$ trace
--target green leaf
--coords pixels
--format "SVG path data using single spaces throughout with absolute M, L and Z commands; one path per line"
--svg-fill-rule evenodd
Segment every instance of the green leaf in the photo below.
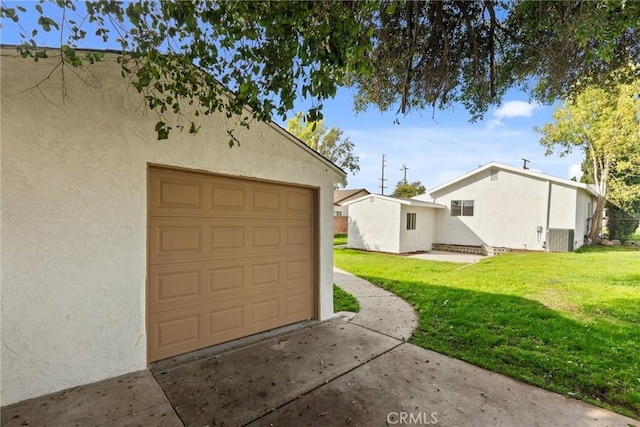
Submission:
M 162 121 L 158 121 L 155 126 L 155 129 L 157 133 L 157 139 L 160 140 L 168 139 L 171 127 L 169 127 Z

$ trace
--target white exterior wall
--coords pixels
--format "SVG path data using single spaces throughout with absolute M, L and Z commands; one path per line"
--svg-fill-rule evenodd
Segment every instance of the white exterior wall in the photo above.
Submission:
M 538 243 L 537 226 L 546 227 L 546 214 L 548 182 L 501 169 L 498 173 L 498 181 L 490 181 L 491 170 L 488 169 L 430 195 L 433 202 L 445 205 L 446 209 L 437 211 L 435 243 L 467 245 L 484 245 L 522 249 L 543 250 L 541 243 L 546 239 L 544 230 Z M 474 200 L 474 216 L 451 216 L 451 200 Z
M 56 73 L 39 87 L 49 100 L 37 90 L 22 91 L 48 76 L 53 62 L 17 59 L 13 48 L 2 52 L 1 203 L 2 256 L 1 261 L 1 359 L 1 405 L 146 368 L 145 289 L 147 266 L 147 164 L 151 163 L 319 187 L 320 280 L 320 318 L 332 317 L 332 228 L 333 182 L 341 180 L 336 171 L 274 128 L 262 123 L 254 123 L 249 131 L 238 126 L 235 133 L 243 145 L 229 149 L 225 130 L 234 124 L 221 115 L 200 120 L 202 127 L 196 136 L 174 130 L 169 140 L 157 141 L 154 126 L 159 117 L 153 112 L 145 112 L 141 96 L 122 79 L 113 58 L 79 71 L 92 86 L 84 85 L 72 72 L 65 73 L 68 96 L 62 103 L 60 73 Z
M 334 207 L 334 212 L 337 211 L 341 212 L 341 216 L 348 216 L 349 211 L 349 207 L 347 206 L 336 206 L 338 207 Z
M 575 228 L 575 235 L 574 233 L 575 240 L 574 249 L 576 249 L 584 244 L 586 233 L 587 235 L 587 221 L 591 219 L 596 203 L 596 198 L 585 190 L 578 190 L 576 195 Z
M 340 202 L 344 205 L 341 206 L 334 206 L 334 212 L 339 211 L 340 211 L 342 215 L 340 216 L 348 216 L 349 214 L 349 205 L 345 205 L 343 204 L 349 201 L 357 199 L 366 195 L 368 194 L 366 192 L 361 190 L 361 191 L 342 201 Z
M 556 183 L 552 183 L 551 188 L 551 206 L 549 218 L 549 229 L 571 229 L 575 231 L 577 193 L 576 189 Z
M 349 205 L 348 247 L 352 248 L 395 253 L 400 253 L 399 231 L 400 204 L 396 202 L 375 198 L 373 196 Z
M 430 251 L 434 242 L 435 234 L 435 224 L 436 212 L 443 209 L 401 205 L 400 222 L 399 226 L 400 236 L 400 241 L 399 252 L 403 253 L 419 251 Z M 416 230 L 406 230 L 407 213 L 416 213 Z

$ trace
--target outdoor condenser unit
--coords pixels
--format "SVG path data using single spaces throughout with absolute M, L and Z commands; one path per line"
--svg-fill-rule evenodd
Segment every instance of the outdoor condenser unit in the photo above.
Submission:
M 566 252 L 574 250 L 574 229 L 549 229 L 547 237 L 547 245 L 548 251 L 553 252 Z

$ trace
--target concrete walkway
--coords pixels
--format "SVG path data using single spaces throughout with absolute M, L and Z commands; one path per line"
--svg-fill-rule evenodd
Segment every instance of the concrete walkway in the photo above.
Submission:
M 420 253 L 407 256 L 411 258 L 426 260 L 437 261 L 453 262 L 458 263 L 474 263 L 488 257 L 481 255 L 467 254 L 442 251 L 428 251 L 430 252 Z
M 385 290 L 340 269 L 334 267 L 334 282 L 345 291 L 351 294 L 359 301 L 361 309 L 349 322 L 403 341 L 408 339 L 412 336 L 418 325 L 418 317 L 412 306 L 404 300 Z
M 361 310 L 350 322 L 340 318 L 325 322 L 309 322 L 272 333 L 265 338 L 241 345 L 233 343 L 211 348 L 160 363 L 145 371 L 88 385 L 2 408 L 1 426 L 41 425 L 58 426 L 237 426 L 340 426 L 431 425 L 454 426 L 640 426 L 638 421 L 531 386 L 405 342 L 417 325 L 417 317 L 411 306 L 402 300 L 343 271 L 335 270 L 335 282 L 360 300 Z

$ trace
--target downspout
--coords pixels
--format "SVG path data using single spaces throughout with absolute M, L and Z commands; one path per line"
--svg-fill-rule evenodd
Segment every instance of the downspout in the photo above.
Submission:
M 543 249 L 546 249 L 548 252 L 549 227 L 550 222 L 551 200 L 551 195 L 552 185 L 551 181 L 548 181 L 547 202 L 546 216 L 545 231 L 545 241 L 543 244 Z

